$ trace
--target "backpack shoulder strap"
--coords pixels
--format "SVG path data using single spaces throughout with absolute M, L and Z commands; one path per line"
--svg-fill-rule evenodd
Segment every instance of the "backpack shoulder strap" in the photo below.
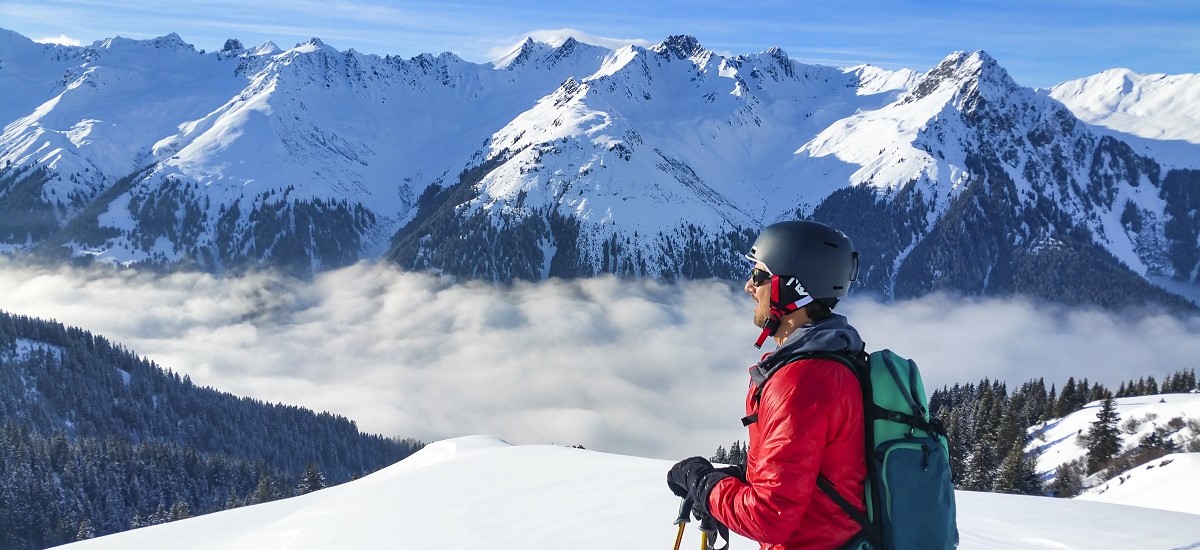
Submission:
M 844 351 L 796 351 L 779 357 L 771 356 L 750 369 L 751 380 L 754 387 L 753 399 L 756 404 L 760 400 L 764 385 L 778 370 L 798 360 L 807 358 L 828 359 L 844 364 L 854 372 L 861 382 L 868 369 L 867 354 L 863 351 L 856 352 Z M 757 412 L 741 419 L 743 426 L 748 426 L 758 421 Z
M 870 361 L 871 356 L 864 351 L 855 354 L 847 352 L 825 354 L 824 358 L 841 362 L 855 374 L 861 390 L 864 408 L 864 448 L 866 455 L 863 459 L 867 474 L 865 482 L 867 490 L 865 496 L 869 510 L 878 510 L 882 504 L 873 488 L 878 486 L 879 481 L 876 472 L 871 463 L 874 452 L 874 426 L 873 417 L 877 417 L 881 409 L 874 402 L 871 380 Z M 867 514 L 860 511 L 836 491 L 831 482 L 819 474 L 817 482 L 818 487 L 861 527 L 860 534 L 864 537 L 876 548 L 881 548 L 882 534 L 881 527 Z

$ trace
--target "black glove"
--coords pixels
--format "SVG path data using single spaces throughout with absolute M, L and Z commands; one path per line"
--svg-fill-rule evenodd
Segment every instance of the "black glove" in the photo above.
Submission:
M 696 456 L 680 461 L 669 470 L 667 477 L 668 488 L 677 496 L 683 498 L 691 497 L 698 502 L 696 492 L 699 488 L 700 483 L 706 475 L 716 470 L 709 461 L 702 457 Z
M 736 477 L 744 480 L 744 474 L 741 468 L 737 466 L 731 466 L 715 469 L 707 459 L 698 456 L 686 459 L 674 465 L 669 471 L 667 477 L 667 485 L 676 496 L 693 499 L 693 515 L 699 520 L 712 517 L 708 510 L 708 498 L 713 487 L 722 479 L 728 477 Z

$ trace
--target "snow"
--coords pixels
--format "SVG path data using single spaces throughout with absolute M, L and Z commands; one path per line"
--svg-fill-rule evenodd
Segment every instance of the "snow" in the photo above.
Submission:
M 1200 74 L 1167 75 L 1163 74 L 1139 74 L 1127 69 L 1119 68 L 1108 70 L 1092 76 L 1059 84 L 1049 89 L 1047 94 L 1064 103 L 1082 120 L 1138 136 L 1159 140 L 1181 140 L 1200 145 Z
M 1174 511 L 1200 515 L 1200 494 L 1194 490 L 1200 487 L 1200 453 L 1175 453 L 1137 467 L 1081 494 L 1074 500 L 1115 503 Z M 1191 488 L 1191 490 L 1179 490 L 1182 488 Z
M 415 200 L 431 185 L 454 185 L 457 175 L 487 159 L 502 161 L 479 185 L 479 197 L 460 207 L 508 214 L 523 196 L 525 213 L 551 209 L 580 216 L 589 247 L 608 238 L 671 233 L 691 224 L 712 235 L 809 213 L 830 194 L 849 185 L 870 186 L 882 196 L 914 183 L 926 203 L 928 227 L 935 226 L 958 191 L 971 181 L 965 151 L 1007 145 L 1003 142 L 977 143 L 980 133 L 963 121 L 964 102 L 974 91 L 1014 116 L 1004 136 L 1017 151 L 1007 166 L 1022 198 L 1033 195 L 1019 168 L 1033 153 L 1022 145 L 1031 130 L 1064 112 L 1060 100 L 1086 123 L 1061 132 L 1065 148 L 1086 147 L 1105 134 L 1115 136 L 1167 166 L 1200 166 L 1200 75 L 1141 75 L 1118 69 L 1040 92 L 1018 87 L 985 52 L 955 52 L 927 74 L 865 66 L 837 68 L 798 63 L 779 49 L 728 57 L 704 49 L 695 38 L 676 36 L 654 47 L 603 48 L 568 39 L 548 43 L 525 39 L 492 63 L 471 64 L 450 53 L 407 59 L 338 51 L 315 38 L 283 52 L 276 44 L 203 55 L 174 34 L 150 40 L 115 38 L 86 47 L 46 46 L 0 29 L 0 88 L 9 93 L 0 105 L 0 163 L 43 163 L 57 170 L 43 192 L 47 201 L 101 196 L 110 201 L 98 222 L 123 234 L 87 252 L 106 262 L 126 263 L 216 240 L 218 214 L 236 204 L 243 213 L 254 211 L 256 198 L 289 188 L 289 200 L 342 200 L 370 208 L 378 223 L 362 231 L 361 259 L 375 259 L 391 247 L 391 237 L 415 216 Z M 1047 189 L 1044 196 L 1075 215 L 1112 254 L 1143 276 L 1173 275 L 1165 253 L 1163 203 L 1151 185 L 1122 186 L 1113 205 L 1094 205 L 1064 184 Z M 135 223 L 126 206 L 133 195 L 145 195 L 168 178 L 199 184 L 208 220 L 196 242 L 163 243 L 153 249 L 127 238 Z M 1145 232 L 1130 235 L 1120 222 L 1125 200 L 1132 200 L 1147 219 Z M 118 179 L 148 165 L 153 169 L 122 196 L 100 195 Z M 1089 162 L 1069 166 L 1077 181 L 1087 181 Z M 632 239 L 648 256 L 661 243 Z
M 1141 74 L 1118 67 L 1084 78 L 1062 83 L 1042 92 L 1064 104 L 1081 120 L 1108 130 L 1108 134 L 1127 142 L 1137 150 L 1169 165 L 1184 167 L 1200 168 L 1200 74 L 1167 75 L 1163 74 Z
M 405 460 L 359 480 L 293 498 L 130 531 L 64 546 L 79 550 L 143 548 L 203 549 L 242 549 L 283 548 L 291 550 L 339 548 L 484 549 L 542 549 L 607 550 L 615 545 L 628 548 L 667 548 L 674 543 L 677 499 L 666 489 L 664 479 L 671 462 L 554 446 L 513 446 L 490 436 L 470 436 L 433 443 Z M 1092 549 L 1193 548 L 1200 544 L 1200 516 L 1106 503 L 966 492 L 957 492 L 962 549 Z M 684 547 L 696 547 L 700 537 L 693 524 L 685 532 Z M 731 547 L 738 550 L 758 547 L 755 543 L 734 535 Z
M 1178 443 L 1197 436 L 1186 426 L 1177 431 L 1166 425 L 1174 418 L 1200 420 L 1200 394 L 1188 393 L 1115 398 L 1124 450 L 1136 447 L 1141 438 L 1161 428 L 1168 431 L 1168 437 Z M 1165 482 L 1161 470 L 1153 475 L 1135 475 L 1136 482 L 1108 497 L 1099 498 L 1105 485 L 1121 484 L 1114 479 L 1078 498 L 1138 505 L 1200 514 L 1200 497 L 1194 492 L 1176 491 L 1171 487 L 1187 486 L 1184 481 L 1200 475 L 1200 461 L 1200 455 L 1191 455 L 1170 471 L 1183 474 L 1174 482 Z M 1086 457 L 1086 450 L 1078 442 L 1078 437 L 1090 430 L 1100 407 L 1098 400 L 1063 418 L 1035 425 L 1028 430 L 1032 438 L 1026 450 L 1037 455 L 1037 470 L 1044 480 L 1053 480 L 1057 466 Z M 1122 495 L 1141 495 L 1147 491 L 1154 495 L 1153 500 L 1138 496 L 1126 501 Z M 1138 424 L 1131 434 L 1128 430 L 1132 418 Z M 1145 470 L 1145 465 L 1132 471 Z
M 61 347 L 35 340 L 23 338 L 18 338 L 16 342 L 15 355 L 18 358 L 23 358 L 34 352 L 47 352 L 54 355 L 60 362 L 66 350 Z

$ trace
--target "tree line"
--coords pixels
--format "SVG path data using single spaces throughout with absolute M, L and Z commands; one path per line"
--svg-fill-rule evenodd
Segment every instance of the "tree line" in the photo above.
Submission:
M 284 497 L 353 479 L 399 461 L 422 447 L 419 441 L 392 439 L 361 432 L 353 421 L 337 415 L 239 397 L 197 385 L 97 335 L 62 324 L 0 312 L 0 549 L 36 549 L 193 515 Z

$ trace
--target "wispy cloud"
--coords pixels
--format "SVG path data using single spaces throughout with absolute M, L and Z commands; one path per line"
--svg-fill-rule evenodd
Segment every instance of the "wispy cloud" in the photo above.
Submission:
M 34 42 L 42 43 L 55 44 L 70 46 L 79 46 L 83 43 L 78 39 L 66 36 L 66 35 L 61 34 L 53 37 L 43 37 L 34 39 Z
M 310 283 L 262 273 L 225 279 L 202 274 L 177 274 L 161 277 L 132 273 L 20 267 L 0 262 L 0 310 L 58 320 L 101 334 L 203 385 L 238 394 L 343 414 L 371 432 L 433 440 L 474 433 L 494 434 L 516 443 L 582 444 L 597 450 L 665 458 L 707 453 L 745 436 L 739 421 L 747 381 L 745 369 L 756 359 L 750 300 L 730 284 L 712 281 L 670 283 L 603 278 L 500 286 L 475 282 L 459 283 L 376 265 L 360 265 L 320 275 Z M 1200 320 L 1159 316 L 1121 317 L 1095 310 L 1071 310 L 1020 301 L 963 300 L 936 296 L 895 304 L 850 299 L 843 308 L 873 348 L 888 347 L 919 361 L 931 388 L 988 377 L 1018 383 L 1041 375 L 1060 386 L 1069 374 L 1111 384 L 1149 374 L 1162 375 L 1193 364 L 1200 355 Z

